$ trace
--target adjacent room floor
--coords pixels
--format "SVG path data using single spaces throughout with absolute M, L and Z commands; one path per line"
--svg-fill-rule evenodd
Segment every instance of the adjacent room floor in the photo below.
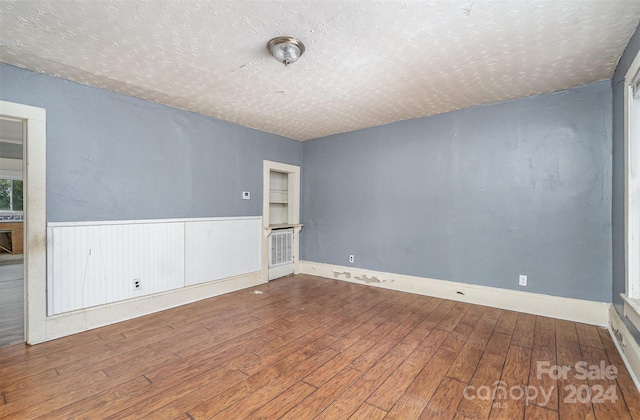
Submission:
M 606 329 L 577 323 L 302 275 L 277 280 L 263 285 L 30 347 L 20 344 L 0 349 L 0 418 L 130 418 L 135 419 L 268 418 L 309 419 L 446 418 L 569 419 L 593 417 L 597 419 L 640 419 L 640 396 Z
M 22 255 L 15 257 L 11 255 L 1 254 L 0 257 L 0 347 L 16 343 L 24 342 L 24 269 Z

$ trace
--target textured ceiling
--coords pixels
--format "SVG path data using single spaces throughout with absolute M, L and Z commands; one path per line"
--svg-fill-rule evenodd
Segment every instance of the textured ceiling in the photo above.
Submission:
M 640 1 L 242 1 L 51 1 L 0 1 L 0 61 L 33 70 L 151 100 L 299 140 L 308 139 L 540 93 L 551 92 L 611 77 L 618 61 L 640 18 Z M 270 56 L 265 47 L 267 40 L 283 34 L 300 38 L 308 48 L 298 62 L 285 67 Z

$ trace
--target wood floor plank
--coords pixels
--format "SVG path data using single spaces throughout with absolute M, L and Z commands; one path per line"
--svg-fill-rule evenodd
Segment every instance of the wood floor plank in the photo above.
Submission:
M 121 400 L 118 406 L 108 404 L 108 400 L 104 402 L 107 406 L 97 406 L 85 412 L 88 417 L 105 417 L 120 412 L 121 417 L 131 411 L 130 406 L 138 406 L 133 409 L 133 413 L 141 413 L 140 404 L 144 404 L 144 410 L 150 410 L 154 402 L 161 400 L 171 393 L 174 398 L 189 391 L 217 381 L 237 382 L 247 376 L 243 374 L 239 375 L 237 371 L 237 366 L 242 365 L 247 357 L 253 357 L 252 353 L 247 353 L 245 349 L 239 348 L 234 351 L 229 351 L 198 359 L 198 363 L 193 363 L 193 360 L 185 359 L 165 365 L 149 368 L 143 376 L 150 384 L 143 395 L 133 395 Z M 219 369 L 218 366 L 225 366 L 225 369 Z M 130 407 L 122 413 L 124 407 Z
M 518 346 L 522 347 L 531 348 L 533 344 L 534 333 L 535 327 L 535 315 L 520 313 L 519 312 L 516 322 L 515 328 L 513 332 L 512 344 Z
M 423 320 L 408 334 L 390 351 L 396 356 L 405 358 L 414 351 L 417 346 L 427 337 L 436 326 L 446 315 L 451 309 L 451 307 L 443 304 L 446 301 L 433 299 L 431 302 L 435 305 L 428 310 L 421 309 L 415 313 L 419 316 L 423 316 Z
M 359 407 L 400 364 L 403 360 L 391 354 L 388 354 L 382 358 L 361 377 L 357 380 L 349 387 L 320 414 L 316 419 L 326 419 L 347 418 L 353 414 Z
M 526 407 L 525 415 L 524 420 L 558 420 L 559 416 L 557 411 L 552 410 L 536 405 L 531 404 Z
M 418 298 L 414 302 L 404 308 L 404 310 L 420 315 L 423 317 L 427 314 L 431 312 L 433 308 L 439 304 L 442 300 L 437 298 L 421 295 L 414 295 Z
M 489 387 L 491 390 L 500 379 L 504 364 L 511 340 L 511 336 L 503 334 L 493 333 L 491 337 L 470 381 L 469 386 L 476 392 L 471 394 L 476 398 L 464 398 L 461 402 L 458 408 L 458 412 L 463 415 L 468 417 L 484 419 L 488 417 L 494 402 L 492 399 L 485 399 L 480 392 L 481 387 Z
M 341 337 L 337 338 L 331 346 L 333 348 L 338 351 L 343 352 L 378 327 L 385 322 L 385 319 L 377 316 L 370 319 L 348 333 Z M 335 332 L 330 335 L 336 336 Z
M 266 419 L 279 418 L 287 412 L 297 405 L 309 395 L 316 390 L 316 388 L 302 381 L 298 381 L 289 388 L 263 405 L 257 410 L 250 414 L 249 418 L 258 419 Z
M 366 403 L 365 403 L 360 406 L 360 408 L 348 419 L 353 420 L 382 420 L 386 415 L 388 413 L 376 407 Z
M 424 322 L 427 320 L 422 320 L 419 324 L 396 344 L 390 351 L 395 357 L 405 358 L 414 351 L 417 346 L 431 333 L 432 329 L 430 326 L 430 322 Z
M 469 303 L 458 302 L 437 325 L 436 328 L 451 332 L 458 324 L 467 312 L 471 307 Z
M 553 418 L 640 419 L 640 396 L 607 330 L 588 325 L 328 279 L 298 275 L 34 346 L 18 345 L 0 349 L 0 418 L 16 419 L 33 418 L 185 419 L 214 418 L 403 418 L 497 418 L 542 419 Z M 500 379 L 508 388 L 528 386 L 563 391 L 551 393 L 548 402 L 539 397 L 528 405 L 521 399 L 492 398 L 469 400 L 464 396 L 484 385 L 491 389 Z M 570 387 L 581 387 L 592 398 L 600 387 L 616 389 L 616 403 L 571 403 Z M 576 377 L 581 360 L 590 365 L 611 364 L 619 370 L 615 378 Z M 556 381 L 544 370 L 556 365 L 572 367 L 566 377 Z
M 479 321 L 482 317 L 487 308 L 483 306 L 477 305 L 472 305 L 471 307 L 464 316 L 455 328 L 453 332 L 460 334 L 467 337 L 472 333 L 476 326 Z
M 267 367 L 256 374 L 249 377 L 245 380 L 220 394 L 211 396 L 186 412 L 197 418 L 210 418 L 226 409 L 233 407 L 240 401 L 246 398 L 263 387 L 273 385 L 274 378 L 280 377 L 281 382 L 286 379 L 288 381 L 280 393 L 310 372 L 321 366 L 336 356 L 336 351 L 328 348 L 310 355 L 306 349 L 291 354 L 276 364 Z M 254 410 L 260 407 L 256 406 Z
M 377 315 L 382 311 L 386 310 L 392 303 L 383 299 L 377 298 L 365 305 L 359 306 L 352 302 L 345 305 L 343 315 L 347 320 L 342 325 L 332 330 L 331 335 L 337 338 L 341 338 L 359 328 L 364 324 L 375 318 L 379 320 L 378 326 L 384 320 Z M 342 351 L 344 349 L 337 349 L 338 351 Z M 350 344 L 343 347 L 347 348 Z
M 444 420 L 454 418 L 458 406 L 464 395 L 467 384 L 445 376 L 424 410 L 420 416 L 420 420 L 427 420 L 436 418 Z
M 111 377 L 103 370 L 98 369 L 85 372 L 79 378 L 75 375 L 59 376 L 50 381 L 44 381 L 40 383 L 34 383 L 12 392 L 6 392 L 5 397 L 6 404 L 5 413 L 24 412 L 21 410 L 34 410 L 34 404 L 46 402 L 49 407 L 61 407 L 72 402 L 76 399 L 82 399 L 119 384 L 141 376 L 155 365 L 149 364 L 133 366 L 121 375 Z M 179 359 L 171 354 L 166 357 L 155 361 L 160 364 L 154 366 L 173 366 Z M 71 389 L 69 393 L 60 393 L 60 389 Z
M 588 346 L 597 348 L 604 349 L 602 342 L 598 333 L 598 327 L 581 323 L 576 323 L 576 329 L 578 336 L 579 341 L 581 346 Z
M 170 349 L 178 354 L 181 349 L 188 348 L 192 349 L 194 344 L 198 342 L 202 343 L 205 337 L 217 342 L 224 341 L 224 337 L 220 334 L 212 333 L 204 329 L 190 329 L 192 330 L 178 331 L 167 329 L 157 330 L 152 334 L 148 334 L 136 340 L 126 339 L 117 342 L 117 345 L 110 345 L 100 351 L 95 351 L 91 357 L 86 357 L 79 361 L 76 355 L 65 356 L 56 363 L 55 368 L 61 375 L 68 374 L 82 370 L 87 366 L 107 368 L 111 364 L 138 357 L 143 354 L 147 354 L 150 359 L 154 350 L 159 348 L 162 355 Z M 228 334 L 235 338 L 235 334 Z M 232 346 L 236 344 L 228 342 Z
M 513 335 L 514 330 L 516 326 L 516 322 L 518 317 L 518 313 L 513 311 L 504 310 L 501 314 L 499 319 L 494 330 L 495 332 L 508 335 Z
M 237 368 L 249 376 L 258 372 L 265 367 L 270 365 L 284 358 L 291 353 L 296 352 L 308 346 L 312 346 L 318 350 L 331 345 L 335 339 L 327 334 L 328 328 L 320 327 L 300 337 L 296 340 L 288 343 L 272 351 L 271 353 L 262 355 L 258 352 L 253 352 L 255 359 L 249 361 L 243 365 Z M 251 351 L 254 347 L 251 345 L 247 345 L 246 348 Z
M 279 395 L 300 380 L 305 373 L 322 365 L 335 356 L 335 350 L 326 347 L 316 352 L 314 346 L 310 345 L 307 351 L 302 351 L 302 354 L 307 354 L 311 357 L 296 365 L 290 365 L 288 370 L 286 366 L 278 365 L 279 375 L 273 378 L 262 386 L 258 387 L 245 398 L 229 406 L 211 418 L 227 419 L 232 418 L 243 418 L 260 408 L 268 401 Z
M 414 380 L 429 360 L 437 351 L 447 337 L 449 333 L 441 330 L 433 330 L 417 347 L 400 366 L 367 400 L 368 403 L 377 407 L 388 412 Z
M 616 380 L 619 393 L 624 399 L 630 414 L 633 419 L 640 419 L 640 404 L 636 403 L 640 401 L 640 393 L 636 387 L 634 382 L 625 366 L 624 362 L 611 337 L 609 331 L 602 329 L 598 331 L 609 361 L 611 365 L 616 366 L 617 374 Z
M 588 382 L 584 379 L 576 377 L 575 364 L 583 360 L 583 358 L 580 347 L 575 323 L 568 321 L 556 320 L 556 334 L 557 362 L 559 366 L 566 366 L 570 368 L 566 375 L 562 375 L 558 378 L 559 396 L 559 415 L 561 419 L 584 418 L 595 418 L 593 411 L 592 405 L 588 403 L 580 403 L 573 398 L 575 390 L 585 387 L 588 389 Z
M 496 321 L 500 318 L 501 314 L 505 311 L 502 309 L 491 307 L 487 307 L 483 315 L 486 319 L 490 319 Z
M 43 370 L 40 374 L 29 376 L 20 381 L 4 384 L 2 390 L 5 401 L 14 399 L 9 396 L 15 393 L 20 392 L 26 389 L 34 389 L 44 383 L 54 384 L 59 377 L 58 372 L 53 368 Z M 26 393 L 23 396 L 30 394 Z
M 604 349 L 587 345 L 582 348 L 582 353 L 585 364 L 584 369 L 588 372 L 589 399 L 592 405 L 596 419 L 601 419 L 632 420 L 624 398 L 617 386 L 617 369 L 607 369 L 611 364 Z M 598 342 L 601 342 L 598 335 Z
M 527 388 L 529 376 L 529 367 L 531 363 L 531 358 L 532 350 L 525 347 L 512 345 L 509 348 L 500 379 L 500 386 L 504 387 L 505 394 L 498 393 L 496 398 L 493 402 L 490 414 L 490 419 L 501 419 L 510 420 L 524 418 L 526 404 L 529 404 L 528 397 L 538 394 L 530 393 Z
M 222 420 L 226 419 L 245 418 L 250 414 L 263 406 L 265 402 L 273 399 L 286 390 L 291 381 L 287 381 L 280 377 L 275 377 L 265 384 L 251 393 L 245 398 L 233 404 L 209 418 Z
M 63 407 L 45 413 L 45 417 L 56 419 L 69 419 L 81 416 L 88 412 L 95 410 L 99 410 L 107 406 L 117 406 L 132 397 L 144 395 L 151 384 L 145 377 L 138 377 L 134 379 L 92 395 L 92 397 L 77 401 Z M 28 411 L 30 417 L 32 413 Z
M 129 402 L 128 407 L 124 408 L 124 404 L 116 407 L 109 407 L 109 410 L 105 410 L 101 407 L 85 413 L 87 417 L 115 419 L 138 419 L 146 416 L 168 418 L 173 417 L 182 410 L 173 411 L 166 407 L 169 400 L 173 401 L 187 397 L 193 397 L 197 390 L 205 390 L 207 395 L 220 393 L 246 379 L 246 375 L 236 370 L 211 370 L 203 372 L 199 375 L 183 382 L 170 387 L 155 387 L 156 392 L 150 393 L 144 398 L 138 398 Z
M 451 332 L 446 339 L 442 344 L 441 348 L 447 349 L 455 353 L 459 353 L 464 346 L 468 339 L 468 336 L 455 332 Z
M 422 327 L 429 330 L 432 330 L 436 328 L 437 324 L 441 322 L 447 314 L 451 311 L 454 306 L 454 302 L 446 300 L 440 300 L 438 306 L 426 316 L 423 322 Z
M 0 406 L 0 412 L 1 418 L 11 418 L 12 415 L 16 418 L 34 418 L 48 413 L 57 408 L 63 407 L 76 401 L 84 399 L 98 393 L 103 390 L 122 382 L 119 380 L 111 380 L 101 371 L 96 372 L 85 374 L 75 382 L 81 383 L 68 388 L 67 392 L 60 394 L 58 387 L 54 387 L 42 388 L 42 394 L 39 394 L 37 387 L 27 398 L 21 398 L 19 395 L 3 394 L 5 404 Z
M 530 400 L 530 404 L 535 404 L 554 411 L 558 411 L 558 380 L 552 375 L 545 373 L 545 369 L 549 369 L 557 365 L 556 352 L 556 337 L 555 320 L 550 318 L 537 316 L 536 319 L 530 369 L 529 386 L 539 390 L 537 398 Z
M 383 311 L 377 315 L 387 320 L 391 320 L 400 323 L 402 323 L 405 318 L 413 314 L 414 313 L 406 308 L 410 306 L 418 300 L 419 300 L 419 296 L 413 294 L 397 293 L 397 295 L 390 306 Z
M 436 353 L 427 363 L 424 367 L 394 405 L 385 418 L 388 419 L 399 419 L 418 418 L 424 410 L 446 373 L 450 365 L 456 357 L 455 353 L 445 349 L 439 349 Z
M 182 313 L 176 314 L 177 308 L 100 328 L 87 333 L 74 335 L 61 340 L 56 340 L 44 343 L 34 347 L 23 346 L 28 353 L 23 352 L 22 357 L 28 355 L 28 362 L 31 368 L 38 363 L 48 363 L 52 360 L 63 361 L 63 355 L 76 355 L 79 344 L 89 353 L 95 352 L 100 354 L 104 357 L 108 357 L 103 351 L 115 348 L 122 350 L 128 345 L 133 345 L 138 348 L 145 345 L 139 339 L 143 336 L 150 336 L 158 340 L 162 334 L 174 336 L 184 331 L 179 325 L 175 327 L 168 325 L 177 319 L 181 318 Z M 189 309 L 185 311 L 189 314 L 201 314 L 192 319 L 186 327 L 187 330 L 193 330 L 193 324 L 206 319 L 206 315 L 201 312 L 208 310 L 207 304 L 218 300 L 218 298 L 212 298 L 189 305 Z M 0 367 L 7 365 L 17 368 L 20 363 L 16 360 L 4 360 L 0 363 Z M 81 362 L 90 364 L 95 361 L 84 358 Z M 75 366 L 77 358 L 67 361 Z M 135 336 L 138 340 L 126 340 Z M 197 312 L 191 308 L 200 308 Z M 18 354 L 13 358 L 22 356 Z
M 318 388 L 328 381 L 339 372 L 352 363 L 356 359 L 369 349 L 397 326 L 395 322 L 391 321 L 386 321 L 363 337 L 358 341 L 319 369 L 315 371 L 308 376 L 304 378 L 304 381 Z
M 456 359 L 449 369 L 447 376 L 462 382 L 468 383 L 472 376 L 490 338 L 497 321 L 491 318 L 485 318 L 486 310 L 482 317 L 478 322 L 469 337 L 460 351 L 457 355 Z
M 413 330 L 420 321 L 418 314 L 411 314 L 407 319 L 395 328 L 382 339 L 380 340 L 367 350 L 360 356 L 351 362 L 350 367 L 360 371 L 365 372 L 370 369 L 373 365 L 400 342 L 411 330 Z
M 437 308 L 442 306 L 448 300 L 434 297 L 428 297 L 424 296 L 428 299 L 426 303 L 418 308 L 416 308 L 412 311 L 426 318 L 428 316 Z
M 357 380 L 363 373 L 349 367 L 346 367 L 339 372 L 329 380 L 312 393 L 299 404 L 280 418 L 294 420 L 314 418 L 347 388 Z

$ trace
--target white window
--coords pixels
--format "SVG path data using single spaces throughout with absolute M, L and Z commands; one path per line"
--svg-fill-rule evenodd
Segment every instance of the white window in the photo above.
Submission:
M 0 178 L 0 212 L 23 212 L 23 180 L 5 179 Z
M 625 78 L 625 234 L 626 292 L 622 296 L 625 303 L 625 316 L 631 320 L 638 329 L 640 329 L 640 54 L 638 54 L 628 71 Z

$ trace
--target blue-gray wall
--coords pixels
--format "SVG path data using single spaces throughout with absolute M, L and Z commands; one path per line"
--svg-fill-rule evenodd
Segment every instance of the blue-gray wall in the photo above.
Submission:
M 0 64 L 0 99 L 47 108 L 47 221 L 121 220 L 126 219 L 261 215 L 262 159 L 302 165 L 303 181 L 301 257 L 306 260 L 347 265 L 347 255 L 355 254 L 357 267 L 515 289 L 519 273 L 529 274 L 528 291 L 608 302 L 619 293 L 622 265 L 611 263 L 611 222 L 619 228 L 621 202 L 614 198 L 611 216 L 611 186 L 619 194 L 621 186 L 611 179 L 611 131 L 612 101 L 610 80 L 562 92 L 490 105 L 300 143 L 285 138 L 119 94 Z M 614 235 L 614 258 L 619 257 L 621 238 Z M 241 191 L 252 191 L 252 201 L 241 201 Z M 614 131 L 621 115 L 614 111 Z M 637 50 L 638 34 L 629 45 Z M 622 171 L 614 159 L 614 174 Z
M 303 144 L 302 218 L 301 259 L 348 266 L 348 254 L 355 254 L 355 267 L 605 302 L 611 302 L 611 83 L 606 80 L 565 91 L 505 102 L 308 141 Z M 518 286 L 518 274 L 528 274 L 529 286 L 525 289 Z
M 301 163 L 301 142 L 116 93 L 21 69 L 0 63 L 0 99 L 45 108 L 47 113 L 47 221 L 52 222 L 236 216 L 258 216 L 262 214 L 262 177 L 263 159 L 297 165 Z M 251 191 L 252 200 L 242 200 L 242 191 Z
M 640 342 L 640 333 L 623 315 L 623 302 L 619 294 L 625 292 L 626 281 L 625 270 L 625 246 L 624 201 L 624 93 L 624 77 L 640 49 L 640 25 L 627 46 L 618 64 L 617 68 L 611 81 L 613 92 L 613 175 L 612 210 L 612 239 L 613 271 L 612 294 L 614 306 L 638 342 Z

